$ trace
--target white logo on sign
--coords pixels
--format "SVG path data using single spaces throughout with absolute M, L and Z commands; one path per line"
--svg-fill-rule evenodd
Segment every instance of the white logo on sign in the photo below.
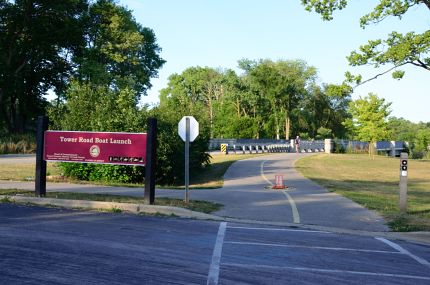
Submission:
M 95 145 L 94 145 L 90 147 L 90 151 L 89 151 L 91 156 L 94 157 L 98 157 L 100 153 L 100 149 L 99 146 Z

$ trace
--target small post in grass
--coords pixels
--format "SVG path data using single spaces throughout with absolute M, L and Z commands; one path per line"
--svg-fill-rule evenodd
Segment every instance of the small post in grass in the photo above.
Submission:
M 35 197 L 42 197 L 46 196 L 46 183 L 47 163 L 44 159 L 44 136 L 45 132 L 48 128 L 49 121 L 47 116 L 39 116 L 37 122 L 37 128 L 36 141 L 37 145 L 36 150 L 36 162 L 35 185 Z
M 399 189 L 400 187 L 399 196 L 399 203 L 400 213 L 405 214 L 407 210 L 407 186 L 408 166 L 408 154 L 404 152 L 402 152 L 400 156 L 400 178 Z

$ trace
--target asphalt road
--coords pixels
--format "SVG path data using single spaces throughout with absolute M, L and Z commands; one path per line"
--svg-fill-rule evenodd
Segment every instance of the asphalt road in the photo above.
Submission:
M 307 230 L 290 227 L 274 227 L 207 221 L 198 221 L 185 219 L 74 211 L 61 209 L 32 207 L 1 203 L 0 208 L 0 284 L 361 284 L 430 284 L 430 246 L 395 241 L 371 236 L 359 236 Z
M 15 164 L 20 163 L 27 164 L 34 163 L 34 165 L 36 161 L 35 156 L 34 154 L 4 154 L 0 155 L 0 163 L 3 164 Z

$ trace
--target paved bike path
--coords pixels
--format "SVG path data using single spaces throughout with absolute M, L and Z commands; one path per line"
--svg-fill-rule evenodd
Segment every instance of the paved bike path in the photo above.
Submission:
M 218 216 L 260 221 L 305 224 L 368 231 L 385 231 L 389 230 L 380 216 L 341 196 L 331 192 L 305 178 L 294 169 L 294 161 L 306 154 L 285 153 L 252 158 L 235 162 L 227 171 L 224 177 L 224 187 L 219 189 L 201 190 L 190 190 L 190 199 L 211 201 L 220 203 L 224 205 L 223 209 L 213 214 Z M 114 187 L 83 184 L 55 183 L 47 183 L 47 191 L 65 191 L 91 193 L 103 193 L 138 196 L 143 194 L 143 188 Z M 9 182 L 1 181 L 0 188 L 12 188 L 34 190 L 34 182 Z M 169 190 L 157 189 L 156 197 L 175 197 L 180 198 L 184 197 L 184 190 Z M 275 174 L 283 174 L 288 190 L 272 190 L 270 183 L 274 184 Z
M 262 221 L 295 223 L 369 231 L 388 231 L 388 227 L 384 223 L 383 218 L 352 201 L 334 193 L 329 192 L 324 188 L 305 178 L 294 168 L 294 162 L 305 154 L 286 153 L 264 156 L 235 162 L 228 170 L 224 177 L 224 187 L 216 190 L 192 190 L 190 194 L 191 199 L 207 200 L 222 203 L 226 207 L 213 214 L 221 216 Z M 285 184 L 289 187 L 285 190 L 271 190 L 271 184 L 275 184 L 275 175 L 284 175 Z M 157 192 L 158 195 L 182 197 L 183 191 L 162 190 Z

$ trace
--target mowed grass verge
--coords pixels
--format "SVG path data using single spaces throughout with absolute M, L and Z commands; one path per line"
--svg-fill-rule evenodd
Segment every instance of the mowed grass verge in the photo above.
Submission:
M 46 198 L 66 199 L 77 200 L 99 201 L 108 202 L 127 203 L 140 204 L 146 204 L 142 197 L 125 196 L 102 194 L 73 193 L 71 192 L 46 192 Z M 189 210 L 206 213 L 211 213 L 220 210 L 223 205 L 206 201 L 192 200 L 188 203 L 186 203 L 181 199 L 176 199 L 164 197 L 157 197 L 154 204 L 160 206 L 171 206 L 189 209 Z M 12 196 L 17 195 L 34 197 L 34 191 L 25 191 L 13 189 L 0 189 L 0 195 L 5 195 Z M 9 198 L 4 200 L 0 202 L 10 202 Z
M 223 176 L 228 168 L 236 161 L 263 155 L 264 154 L 231 154 L 227 155 L 221 154 L 213 154 L 210 165 L 201 170 L 197 173 L 191 171 L 190 176 L 190 188 L 198 189 L 199 188 L 204 188 L 208 189 L 219 188 L 223 186 Z M 0 159 L 0 180 L 25 181 L 30 181 L 34 180 L 35 172 L 35 163 L 30 163 L 2 164 Z M 57 163 L 47 163 L 47 180 L 51 182 L 87 183 L 114 186 L 143 187 L 143 184 L 132 184 L 98 181 L 80 181 L 69 178 L 61 177 L 61 169 L 59 168 Z M 179 185 L 173 186 L 160 185 L 156 187 L 171 188 L 185 188 Z
M 190 172 L 190 188 L 205 188 L 209 189 L 214 188 L 219 188 L 223 186 L 223 177 L 228 168 L 235 162 L 239 160 L 247 159 L 268 154 L 265 154 L 227 154 L 229 155 L 221 154 L 216 154 L 212 155 L 211 162 L 208 166 L 198 173 Z
M 23 181 L 29 181 L 34 180 L 35 174 L 35 163 L 26 163 L 2 164 L 0 159 L 0 180 Z M 61 171 L 56 163 L 47 163 L 47 176 L 56 177 L 60 176 Z
M 430 230 L 430 161 L 418 160 L 409 160 L 408 173 L 408 208 L 407 213 L 402 215 L 399 210 L 399 171 L 400 163 L 399 158 L 394 158 L 378 156 L 370 157 L 366 155 L 334 154 L 321 154 L 302 158 L 296 162 L 295 167 L 306 177 L 325 187 L 329 190 L 342 195 L 360 204 L 369 209 L 377 211 L 385 218 L 392 230 L 397 231 L 413 231 Z

